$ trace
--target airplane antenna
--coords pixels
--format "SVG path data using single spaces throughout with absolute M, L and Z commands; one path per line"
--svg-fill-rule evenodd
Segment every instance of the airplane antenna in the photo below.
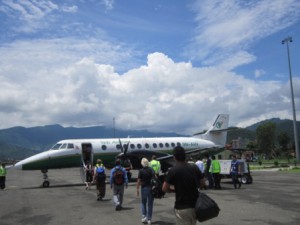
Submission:
M 115 117 L 113 117 L 113 136 L 115 139 Z

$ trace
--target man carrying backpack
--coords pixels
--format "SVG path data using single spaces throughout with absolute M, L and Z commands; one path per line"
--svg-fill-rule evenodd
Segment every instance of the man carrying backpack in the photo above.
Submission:
M 101 159 L 97 159 L 97 163 L 95 167 L 94 173 L 94 177 L 93 182 L 96 183 L 97 193 L 97 199 L 98 201 L 103 199 L 105 197 L 106 187 L 105 181 L 106 181 L 105 167 L 103 165 Z
M 113 190 L 113 200 L 115 204 L 116 208 L 115 207 L 116 211 L 118 211 L 122 209 L 123 198 L 125 185 L 126 187 L 128 187 L 128 182 L 127 173 L 125 169 L 126 168 L 121 167 L 119 158 L 117 159 L 115 164 L 117 165 L 111 170 L 110 179 L 110 185 Z

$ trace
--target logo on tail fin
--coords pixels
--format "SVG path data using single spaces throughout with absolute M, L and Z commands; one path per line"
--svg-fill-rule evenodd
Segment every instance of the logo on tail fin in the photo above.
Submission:
M 216 126 L 218 129 L 222 127 L 223 123 L 223 121 L 220 121 L 216 123 Z

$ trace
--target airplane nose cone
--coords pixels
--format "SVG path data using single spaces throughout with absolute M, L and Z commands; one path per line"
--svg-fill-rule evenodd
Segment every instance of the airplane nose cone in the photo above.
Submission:
M 21 170 L 22 170 L 23 164 L 22 162 L 19 162 L 15 164 L 14 167 L 15 168 Z

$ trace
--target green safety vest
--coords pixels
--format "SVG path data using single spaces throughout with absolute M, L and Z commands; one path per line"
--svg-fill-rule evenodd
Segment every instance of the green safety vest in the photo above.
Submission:
M 1 166 L 0 169 L 0 176 L 6 176 L 6 168 L 5 168 Z
M 160 162 L 156 160 L 152 160 L 150 163 L 150 165 L 156 174 L 158 174 L 158 173 L 160 169 Z
M 213 173 L 220 173 L 221 170 L 219 161 L 215 160 L 212 160 L 211 165 L 210 172 Z

